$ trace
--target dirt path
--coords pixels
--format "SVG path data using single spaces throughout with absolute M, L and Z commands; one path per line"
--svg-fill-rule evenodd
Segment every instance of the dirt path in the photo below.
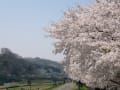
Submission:
M 72 83 L 68 83 L 64 85 L 63 85 L 60 87 L 54 90 L 74 90 L 74 86 L 76 86 Z

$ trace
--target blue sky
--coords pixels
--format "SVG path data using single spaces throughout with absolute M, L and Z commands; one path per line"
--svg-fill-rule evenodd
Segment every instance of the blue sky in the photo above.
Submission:
M 48 34 L 42 29 L 49 26 L 52 21 L 59 21 L 62 16 L 64 11 L 68 9 L 69 8 L 73 7 L 79 3 L 84 6 L 94 1 L 92 0 L 0 0 L 0 48 L 5 47 L 6 47 L 19 54 L 22 56 L 29 57 L 36 57 L 45 58 L 58 61 L 62 59 L 63 58 L 62 55 L 56 55 L 52 54 L 52 50 L 54 49 L 53 44 L 53 42 L 56 40 L 49 38 L 47 38 L 44 36 Z

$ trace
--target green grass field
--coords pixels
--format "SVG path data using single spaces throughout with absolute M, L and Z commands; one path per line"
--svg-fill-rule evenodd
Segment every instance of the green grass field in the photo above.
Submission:
M 49 82 L 46 82 L 48 83 L 32 83 L 32 85 L 30 86 L 28 86 L 24 84 L 19 84 L 8 87 L 9 88 L 2 86 L 0 86 L 0 90 L 4 90 L 2 89 L 7 88 L 7 90 L 52 90 L 62 85 L 62 83 L 58 82 L 55 86 L 53 83 Z

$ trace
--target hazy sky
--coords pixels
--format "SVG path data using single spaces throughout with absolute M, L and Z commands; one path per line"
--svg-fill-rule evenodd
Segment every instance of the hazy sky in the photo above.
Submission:
M 65 10 L 78 4 L 78 2 L 82 5 L 86 5 L 89 3 L 91 3 L 91 0 L 0 0 L 0 48 L 4 47 L 8 48 L 22 56 L 29 57 L 38 57 L 45 58 L 58 61 L 62 59 L 63 58 L 62 55 L 57 55 L 52 54 L 54 40 L 45 37 L 45 35 L 49 35 L 42 29 L 49 26 L 52 21 L 57 21 L 62 17 L 63 13 Z

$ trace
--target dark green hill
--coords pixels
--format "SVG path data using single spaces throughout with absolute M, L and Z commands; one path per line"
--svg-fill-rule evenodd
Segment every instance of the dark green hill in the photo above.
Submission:
M 44 59 L 38 58 L 24 58 L 12 52 L 8 49 L 7 48 L 3 48 L 2 50 L 1 48 L 0 61 L 0 83 L 6 82 L 17 81 L 32 79 L 59 79 L 63 78 L 63 69 L 62 65 L 56 62 Z

